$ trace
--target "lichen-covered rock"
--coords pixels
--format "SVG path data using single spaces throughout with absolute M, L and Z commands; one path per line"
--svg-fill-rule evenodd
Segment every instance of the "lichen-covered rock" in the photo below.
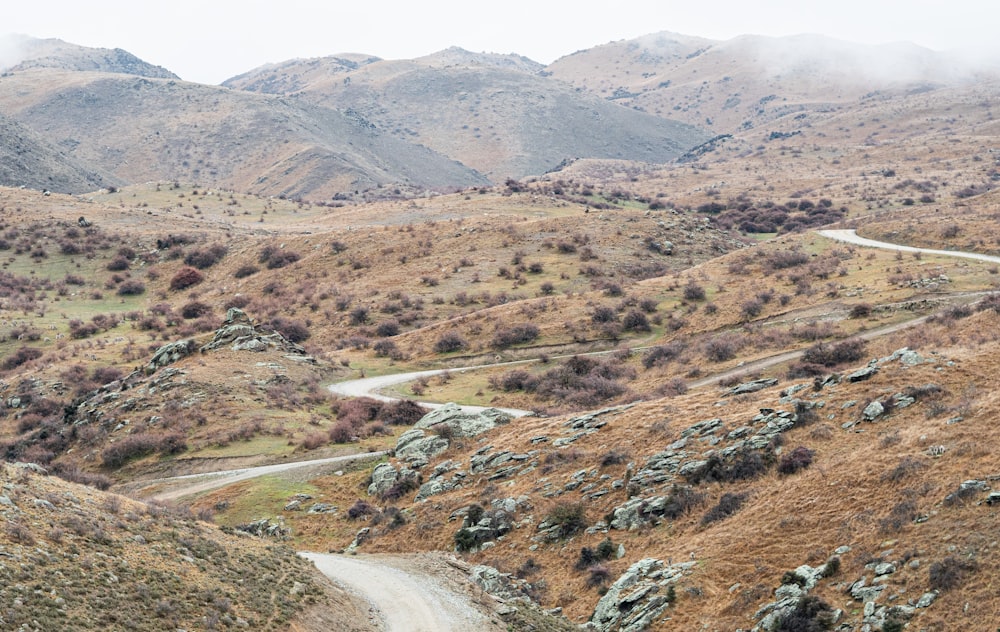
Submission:
M 429 429 L 433 427 L 443 425 L 447 427 L 450 434 L 455 437 L 473 437 L 499 426 L 507 423 L 513 418 L 508 414 L 495 408 L 488 408 L 480 412 L 475 413 L 463 411 L 460 406 L 453 403 L 448 403 L 421 418 L 414 427 L 418 429 Z
M 603 632 L 638 632 L 645 629 L 664 612 L 671 602 L 669 598 L 670 591 L 669 587 L 695 566 L 697 562 L 689 562 L 666 566 L 660 559 L 646 558 L 635 563 L 609 587 L 607 592 L 599 601 L 590 620 L 593 629 Z
M 390 463 L 381 463 L 375 467 L 372 473 L 372 480 L 367 490 L 369 495 L 374 496 L 379 496 L 395 484 L 398 480 L 400 476 L 399 470 Z

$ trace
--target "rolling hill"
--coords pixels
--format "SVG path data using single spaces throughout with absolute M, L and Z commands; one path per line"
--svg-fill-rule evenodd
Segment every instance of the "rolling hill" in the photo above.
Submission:
M 358 113 L 391 136 L 416 141 L 471 167 L 497 182 L 551 171 L 567 160 L 582 158 L 624 159 L 654 163 L 668 162 L 709 138 L 700 129 L 644 114 L 592 96 L 545 76 L 538 65 L 519 57 L 475 54 L 453 48 L 427 57 L 406 61 L 365 60 L 346 64 L 343 57 L 295 61 L 246 73 L 223 84 L 233 88 L 293 95 L 296 99 Z

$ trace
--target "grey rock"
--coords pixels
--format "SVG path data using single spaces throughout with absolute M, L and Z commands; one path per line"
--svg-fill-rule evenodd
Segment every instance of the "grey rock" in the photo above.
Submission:
M 868 366 L 855 371 L 847 375 L 846 378 L 848 382 L 858 382 L 866 380 L 875 375 L 878 371 L 878 366 Z
M 399 437 L 395 451 L 396 457 L 406 461 L 412 467 L 421 467 L 427 464 L 431 458 L 446 451 L 450 445 L 448 439 L 434 434 L 428 435 L 423 429 L 412 428 Z
M 775 385 L 779 381 L 775 378 L 764 378 L 742 383 L 736 386 L 732 387 L 727 391 L 726 396 L 733 396 L 756 392 Z
M 867 405 L 863 411 L 862 415 L 865 420 L 870 422 L 874 421 L 884 413 L 884 406 L 878 401 L 873 401 Z
M 453 403 L 449 403 L 436 410 L 432 411 L 419 420 L 413 428 L 427 429 L 440 424 L 448 426 L 453 437 L 474 437 L 498 426 L 508 423 L 513 417 L 495 408 L 490 408 L 478 413 L 471 413 L 463 412 L 459 406 Z
M 936 599 L 938 595 L 937 591 L 932 591 L 923 594 L 918 600 L 914 607 L 919 608 L 926 608 L 933 604 Z
M 1000 504 L 1000 492 L 991 492 L 985 501 L 986 504 L 991 506 Z
M 157 349 L 146 368 L 147 374 L 151 374 L 160 368 L 176 362 L 194 352 L 196 348 L 193 340 L 183 340 L 166 344 Z
M 329 514 L 334 513 L 339 509 L 336 505 L 325 503 L 314 503 L 307 511 L 308 514 Z
M 723 423 L 721 419 L 716 418 L 698 422 L 681 432 L 681 437 L 685 438 L 697 436 L 703 436 L 712 432 L 721 427 Z
M 391 487 L 398 481 L 400 474 L 396 467 L 389 463 L 381 463 L 375 467 L 372 473 L 372 481 L 367 490 L 370 496 L 379 496 Z
M 896 568 L 895 564 L 888 562 L 884 562 L 876 565 L 874 569 L 875 574 L 878 576 L 888 575 L 896 572 Z

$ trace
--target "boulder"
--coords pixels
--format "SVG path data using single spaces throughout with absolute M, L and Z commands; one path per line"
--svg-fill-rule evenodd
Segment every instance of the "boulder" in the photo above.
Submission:
M 513 417 L 495 408 L 489 408 L 477 413 L 465 412 L 457 405 L 453 403 L 448 403 L 424 416 L 415 424 L 414 429 L 429 429 L 435 426 L 443 425 L 448 428 L 452 437 L 473 437 L 488 431 L 499 425 L 507 424 Z
M 396 457 L 405 461 L 412 467 L 418 468 L 428 464 L 430 459 L 448 449 L 449 445 L 448 439 L 434 434 L 428 434 L 425 430 L 415 427 L 405 432 L 399 437 L 395 450 Z
M 876 400 L 868 404 L 863 411 L 862 415 L 865 421 L 873 422 L 884 413 L 884 407 L 882 403 Z
M 375 467 L 372 473 L 372 481 L 368 487 L 368 494 L 372 496 L 379 496 L 391 487 L 398 481 L 400 474 L 398 470 L 390 463 L 381 463 Z
M 725 396 L 732 396 L 756 392 L 774 385 L 779 381 L 775 378 L 763 378 L 746 382 L 730 388 L 727 392 Z
M 157 349 L 146 368 L 147 374 L 151 374 L 160 368 L 176 362 L 190 354 L 195 350 L 195 343 L 191 340 L 183 340 L 166 344 Z

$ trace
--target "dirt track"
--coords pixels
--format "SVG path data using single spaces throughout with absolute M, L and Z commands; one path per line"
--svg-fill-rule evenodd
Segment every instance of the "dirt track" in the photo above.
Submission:
M 315 563 L 316 567 L 335 582 L 369 603 L 388 632 L 464 632 L 472 630 L 488 632 L 503 629 L 486 615 L 483 608 L 474 604 L 470 588 L 472 584 L 464 576 L 456 578 L 457 572 L 443 572 L 438 564 L 428 564 L 423 560 L 412 561 L 405 557 L 387 556 L 351 556 L 303 552 L 299 554 Z

